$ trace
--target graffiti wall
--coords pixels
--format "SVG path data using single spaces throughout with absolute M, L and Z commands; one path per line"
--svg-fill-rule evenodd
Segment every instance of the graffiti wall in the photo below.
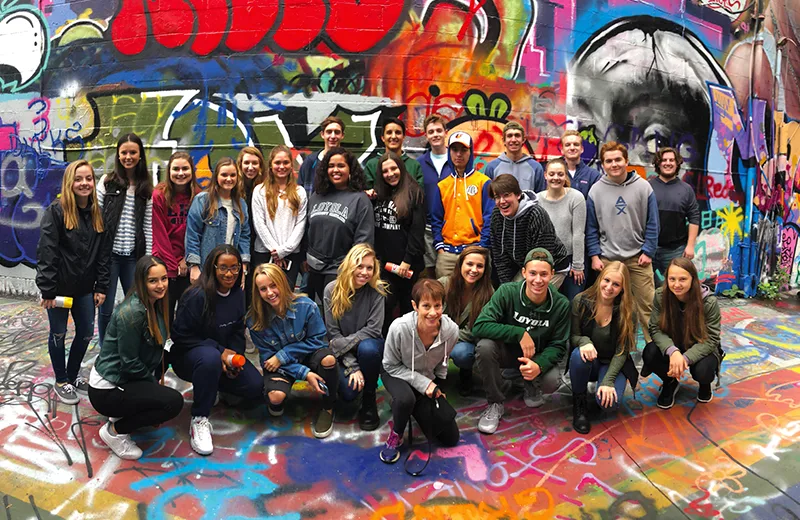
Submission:
M 578 128 L 584 137 L 586 161 L 594 162 L 601 143 L 614 138 L 630 147 L 632 167 L 644 176 L 652 174 L 651 159 L 658 146 L 675 146 L 686 160 L 685 180 L 694 187 L 704 215 L 696 262 L 707 280 L 746 286 L 782 267 L 791 271 L 794 285 L 800 280 L 796 224 L 800 216 L 800 46 L 800 8 L 791 0 L 742 1 L 738 0 L 551 0 L 302 0 L 265 1 L 247 0 L 6 0 L 0 4 L 0 260 L 4 277 L 0 290 L 29 292 L 41 213 L 57 194 L 66 161 L 86 157 L 101 175 L 113 164 L 113 149 L 119 133 L 133 131 L 143 137 L 154 177 L 162 176 L 166 158 L 176 149 L 189 150 L 199 167 L 201 182 L 207 182 L 214 161 L 252 143 L 267 149 L 281 142 L 296 149 L 298 164 L 306 153 L 321 146 L 318 124 L 329 114 L 339 115 L 347 124 L 345 143 L 366 158 L 379 150 L 378 128 L 383 117 L 401 116 L 409 127 L 408 151 L 420 152 L 424 145 L 422 122 L 432 112 L 447 116 L 451 127 L 470 131 L 484 161 L 502 150 L 499 128 L 507 121 L 519 121 L 527 130 L 529 150 L 540 161 L 560 154 L 558 137 L 565 128 Z

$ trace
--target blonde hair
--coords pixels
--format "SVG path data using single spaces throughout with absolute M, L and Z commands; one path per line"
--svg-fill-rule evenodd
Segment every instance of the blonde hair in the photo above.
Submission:
M 622 292 L 618 295 L 619 303 L 619 314 L 618 318 L 619 334 L 619 348 L 616 355 L 624 355 L 635 348 L 636 335 L 635 304 L 631 289 L 629 270 L 624 263 L 617 261 L 612 261 L 601 271 L 593 285 L 585 291 L 585 295 L 594 303 L 591 317 L 594 321 L 597 315 L 598 301 L 600 294 L 600 288 L 603 278 L 609 273 L 620 273 L 622 280 Z
M 103 232 L 104 228 L 101 210 L 97 202 L 96 181 L 94 169 L 88 161 L 83 159 L 74 161 L 68 165 L 62 178 L 62 182 L 60 202 L 63 211 L 65 229 L 70 230 L 78 228 L 78 211 L 77 204 L 73 190 L 73 186 L 78 169 L 85 166 L 89 168 L 92 174 L 93 184 L 92 193 L 89 197 L 89 201 L 92 205 L 92 225 L 97 233 Z
M 347 254 L 340 265 L 331 296 L 331 312 L 334 318 L 338 320 L 342 318 L 344 314 L 352 308 L 355 289 L 353 280 L 356 269 L 366 257 L 372 256 L 374 267 L 373 275 L 367 284 L 377 291 L 381 296 L 386 296 L 388 284 L 380 278 L 380 263 L 373 248 L 369 244 L 361 243 L 353 246 Z
M 267 208 L 270 219 L 274 219 L 278 206 L 278 202 L 279 192 L 277 180 L 272 169 L 272 163 L 275 157 L 280 153 L 286 153 L 291 163 L 292 159 L 291 149 L 284 145 L 277 145 L 271 150 L 267 167 L 267 171 L 263 182 L 266 200 Z M 297 185 L 293 170 L 288 177 L 285 192 L 288 205 L 291 209 L 294 216 L 297 216 L 300 206 L 300 197 L 297 191 Z
M 266 263 L 260 265 L 255 268 L 253 276 L 252 293 L 252 301 L 250 310 L 247 315 L 252 321 L 252 326 L 253 330 L 259 331 L 263 330 L 269 326 L 274 315 L 285 316 L 288 310 L 292 308 L 293 303 L 301 294 L 294 293 L 290 287 L 286 276 L 283 270 L 275 264 Z M 275 283 L 278 288 L 280 294 L 279 298 L 280 302 L 277 311 L 269 304 L 262 299 L 258 287 L 258 276 L 265 276 Z

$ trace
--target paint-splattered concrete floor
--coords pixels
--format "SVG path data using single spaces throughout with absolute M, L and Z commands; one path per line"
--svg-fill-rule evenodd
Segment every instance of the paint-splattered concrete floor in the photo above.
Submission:
M 445 390 L 458 409 L 463 441 L 455 448 L 437 450 L 424 476 L 415 478 L 404 473 L 402 462 L 388 467 L 378 459 L 380 442 L 386 438 L 390 413 L 386 391 L 378 393 L 382 426 L 377 432 L 361 432 L 355 420 L 338 419 L 334 435 L 322 441 L 312 437 L 309 424 L 319 405 L 299 384 L 284 417 L 270 419 L 263 406 L 244 411 L 219 404 L 213 411 L 215 453 L 207 458 L 195 455 L 188 442 L 189 405 L 176 420 L 134 437 L 146 453 L 139 462 L 120 461 L 97 438 L 102 420 L 85 399 L 76 407 L 56 403 L 47 349 L 48 324 L 43 311 L 32 302 L 0 298 L 0 493 L 7 519 L 272 518 L 503 519 L 542 518 L 715 518 L 800 519 L 800 360 L 800 308 L 792 297 L 769 307 L 754 301 L 723 301 L 723 342 L 728 353 L 723 367 L 722 384 L 710 404 L 697 404 L 695 383 L 683 384 L 675 408 L 665 412 L 654 406 L 660 384 L 654 376 L 642 381 L 635 400 L 628 389 L 620 413 L 595 423 L 589 436 L 580 436 L 571 429 L 571 403 L 566 385 L 539 410 L 527 410 L 518 395 L 506 405 L 507 414 L 495 436 L 481 436 L 475 426 L 486 401 L 482 397 L 460 398 L 452 385 Z M 170 374 L 168 383 L 192 398 L 191 387 Z M 93 342 L 84 362 L 86 374 L 98 351 Z

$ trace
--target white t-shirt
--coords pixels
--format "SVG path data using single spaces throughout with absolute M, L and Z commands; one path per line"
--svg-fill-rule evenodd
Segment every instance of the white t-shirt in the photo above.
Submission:
M 231 199 L 224 199 L 220 198 L 221 206 L 225 208 L 227 212 L 227 223 L 225 239 L 225 243 L 229 245 L 233 245 L 233 236 L 235 228 L 235 217 L 233 211 L 233 204 Z
M 438 174 L 441 175 L 442 170 L 447 161 L 447 157 L 448 157 L 447 153 L 439 155 L 440 154 L 435 154 L 431 151 L 431 159 L 436 169 Z

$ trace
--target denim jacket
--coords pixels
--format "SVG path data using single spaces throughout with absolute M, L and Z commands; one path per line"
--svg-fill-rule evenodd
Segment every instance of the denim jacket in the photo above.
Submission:
M 301 296 L 294 300 L 283 319 L 273 315 L 268 327 L 259 331 L 254 330 L 252 319 L 248 318 L 247 325 L 250 331 L 252 341 L 258 349 L 261 366 L 274 354 L 282 364 L 277 371 L 296 380 L 305 380 L 311 369 L 301 363 L 304 358 L 319 349 L 325 347 L 323 341 L 326 334 L 326 329 L 318 307 L 309 297 Z
M 208 192 L 201 192 L 194 198 L 187 217 L 185 240 L 186 262 L 191 265 L 203 265 L 207 256 L 217 246 L 225 243 L 228 216 L 226 208 L 219 205 L 216 216 L 212 219 L 205 219 L 206 207 L 208 196 Z M 235 224 L 232 244 L 239 252 L 242 257 L 242 262 L 249 263 L 250 259 L 250 225 L 242 226 L 238 213 L 234 211 Z M 242 211 L 245 221 L 249 220 L 247 201 L 243 199 L 241 203 Z

